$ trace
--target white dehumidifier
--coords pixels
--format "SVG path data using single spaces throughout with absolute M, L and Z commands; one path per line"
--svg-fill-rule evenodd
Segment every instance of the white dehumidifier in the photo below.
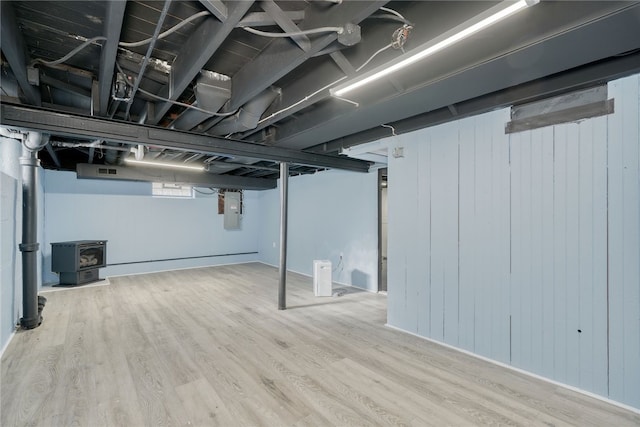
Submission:
M 314 296 L 332 296 L 332 265 L 330 260 L 313 260 L 313 280 Z

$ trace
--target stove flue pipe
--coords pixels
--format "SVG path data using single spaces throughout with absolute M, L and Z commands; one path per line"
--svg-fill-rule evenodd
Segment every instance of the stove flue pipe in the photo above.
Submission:
M 23 294 L 23 316 L 20 321 L 22 328 L 31 329 L 40 325 L 42 321 L 41 312 L 46 300 L 43 296 L 38 298 L 37 261 L 39 246 L 37 239 L 37 170 L 39 163 L 37 152 L 47 144 L 39 132 L 29 132 L 23 139 L 22 157 L 20 159 L 22 178 L 22 242 L 19 246 L 22 256 Z

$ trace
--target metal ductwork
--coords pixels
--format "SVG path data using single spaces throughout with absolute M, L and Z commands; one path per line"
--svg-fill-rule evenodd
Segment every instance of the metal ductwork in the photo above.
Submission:
M 194 87 L 196 102 L 195 106 L 203 110 L 209 111 L 213 113 L 218 111 L 230 98 L 231 94 L 231 79 L 227 76 L 209 71 L 201 71 L 198 79 Z M 172 123 L 171 128 L 182 130 L 190 130 L 205 120 L 213 116 L 213 114 L 207 114 L 206 112 L 193 109 L 187 109 Z
M 234 115 L 224 119 L 210 129 L 207 133 L 214 135 L 227 135 L 248 130 L 253 129 L 257 126 L 261 116 L 281 92 L 280 89 L 272 86 L 267 89 L 241 107 L 238 112 Z
M 38 296 L 37 264 L 39 245 L 37 241 L 37 170 L 39 163 L 36 153 L 44 147 L 42 135 L 37 132 L 29 132 L 23 140 L 22 156 L 20 160 L 22 172 L 22 242 L 19 246 L 22 256 L 23 296 L 23 316 L 20 321 L 22 328 L 31 329 L 40 325 L 42 321 L 41 312 L 47 299 Z

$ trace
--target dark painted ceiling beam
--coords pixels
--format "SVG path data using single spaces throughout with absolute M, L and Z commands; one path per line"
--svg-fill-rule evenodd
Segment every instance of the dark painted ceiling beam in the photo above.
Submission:
M 305 153 L 284 148 L 272 147 L 194 133 L 132 123 L 51 111 L 38 108 L 7 103 L 2 101 L 0 113 L 0 124 L 20 129 L 42 131 L 54 135 L 78 138 L 99 139 L 111 142 L 150 146 L 161 148 L 233 157 L 244 157 L 252 159 L 273 161 L 327 168 L 341 169 L 362 172 L 368 171 L 369 163 L 347 158 Z
M 41 96 L 37 87 L 31 85 L 28 80 L 27 71 L 27 64 L 28 58 L 26 53 L 26 49 L 22 35 L 18 27 L 12 2 L 10 1 L 0 1 L 1 28 L 0 29 L 0 47 L 12 70 L 27 102 L 33 105 L 41 105 Z
M 397 134 L 401 134 L 488 112 L 500 108 L 531 102 L 535 100 L 600 84 L 632 74 L 640 72 L 640 51 L 628 55 L 617 57 L 607 61 L 581 67 L 547 77 L 452 105 L 404 119 L 388 123 L 393 126 Z M 337 153 L 342 149 L 377 140 L 389 136 L 391 130 L 380 127 L 376 127 L 312 147 L 307 152 L 322 153 Z
M 286 14 L 273 0 L 261 0 L 260 5 L 267 14 L 272 17 L 279 27 L 286 33 L 292 33 L 301 31 L 298 27 Z M 304 51 L 308 51 L 311 47 L 309 39 L 306 35 L 297 35 L 290 38 Z
M 105 3 L 107 9 L 104 24 L 103 33 L 107 40 L 103 42 L 101 53 L 101 59 L 98 77 L 99 81 L 98 103 L 99 109 L 97 114 L 102 115 L 107 115 L 108 107 L 110 98 L 116 59 L 124 15 L 127 1 L 109 1 Z
M 235 27 L 251 26 L 250 27 L 266 26 L 270 26 L 277 25 L 276 21 L 268 14 L 265 12 L 248 12 L 245 16 Z M 304 20 L 305 14 L 304 10 L 298 11 L 281 11 L 287 18 L 289 20 L 295 23 L 299 22 Z
M 223 22 L 213 17 L 209 17 L 203 20 L 189 38 L 176 58 L 171 67 L 169 83 L 159 96 L 176 101 L 220 46 L 239 21 L 243 18 L 253 1 L 242 0 L 229 2 L 227 19 Z M 147 124 L 157 124 L 172 106 L 170 102 L 148 103 Z
M 561 72 L 628 51 L 640 48 L 640 4 L 618 4 L 602 2 L 604 8 L 620 8 L 615 11 L 575 26 L 570 32 L 564 29 L 553 36 L 536 34 L 529 34 L 529 41 L 517 50 L 483 62 L 414 86 L 401 93 L 395 92 L 376 93 L 375 99 L 368 99 L 357 107 L 338 101 L 324 103 L 312 112 L 280 126 L 277 130 L 276 145 L 290 148 L 303 149 L 350 134 L 367 130 L 386 123 L 398 121 L 422 112 L 434 110 L 550 75 Z M 572 8 L 570 4 L 550 2 L 550 4 L 542 3 L 531 10 L 543 6 L 555 8 Z M 513 64 L 529 64 L 532 58 L 536 58 L 535 66 L 523 67 L 514 72 L 507 71 L 513 69 Z M 362 91 L 351 96 L 356 102 L 362 97 L 371 96 L 370 91 Z M 558 52 L 571 52 L 571 55 L 559 55 Z M 550 31 L 541 27 L 540 31 Z M 576 49 L 578 45 L 586 48 Z M 541 8 L 536 12 L 545 12 Z
M 231 111 L 241 106 L 297 67 L 305 61 L 337 39 L 338 35 L 334 32 L 320 35 L 311 41 L 311 48 L 307 51 L 302 51 L 285 38 L 274 39 L 254 60 L 247 64 L 233 76 L 233 91 L 232 96 L 224 111 Z M 357 24 L 386 4 L 387 1 L 374 0 L 376 1 L 351 1 L 329 6 L 310 2 L 305 19 L 300 25 L 300 29 L 306 29 L 343 26 L 347 23 Z
M 228 16 L 228 9 L 222 0 L 199 0 L 216 18 L 223 22 L 227 20 Z

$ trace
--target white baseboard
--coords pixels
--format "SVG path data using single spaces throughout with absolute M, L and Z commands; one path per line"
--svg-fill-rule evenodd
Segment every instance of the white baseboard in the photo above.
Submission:
M 640 408 L 636 408 L 591 392 L 581 389 L 577 387 L 562 383 L 513 366 L 472 352 L 464 349 L 423 336 L 417 334 L 385 323 L 386 327 L 400 332 L 405 333 L 430 342 L 441 346 L 493 364 L 528 376 L 540 380 L 544 381 L 587 396 L 635 413 L 640 414 Z
M 379 293 L 378 291 L 360 287 L 354 285 L 336 281 L 332 281 L 333 284 L 336 284 L 342 286 L 350 287 L 371 293 Z M 289 272 L 295 273 L 306 277 L 313 278 L 312 274 L 309 274 L 290 269 L 287 269 L 288 273 Z M 276 268 L 279 268 L 279 266 L 262 261 L 256 261 L 259 263 Z

